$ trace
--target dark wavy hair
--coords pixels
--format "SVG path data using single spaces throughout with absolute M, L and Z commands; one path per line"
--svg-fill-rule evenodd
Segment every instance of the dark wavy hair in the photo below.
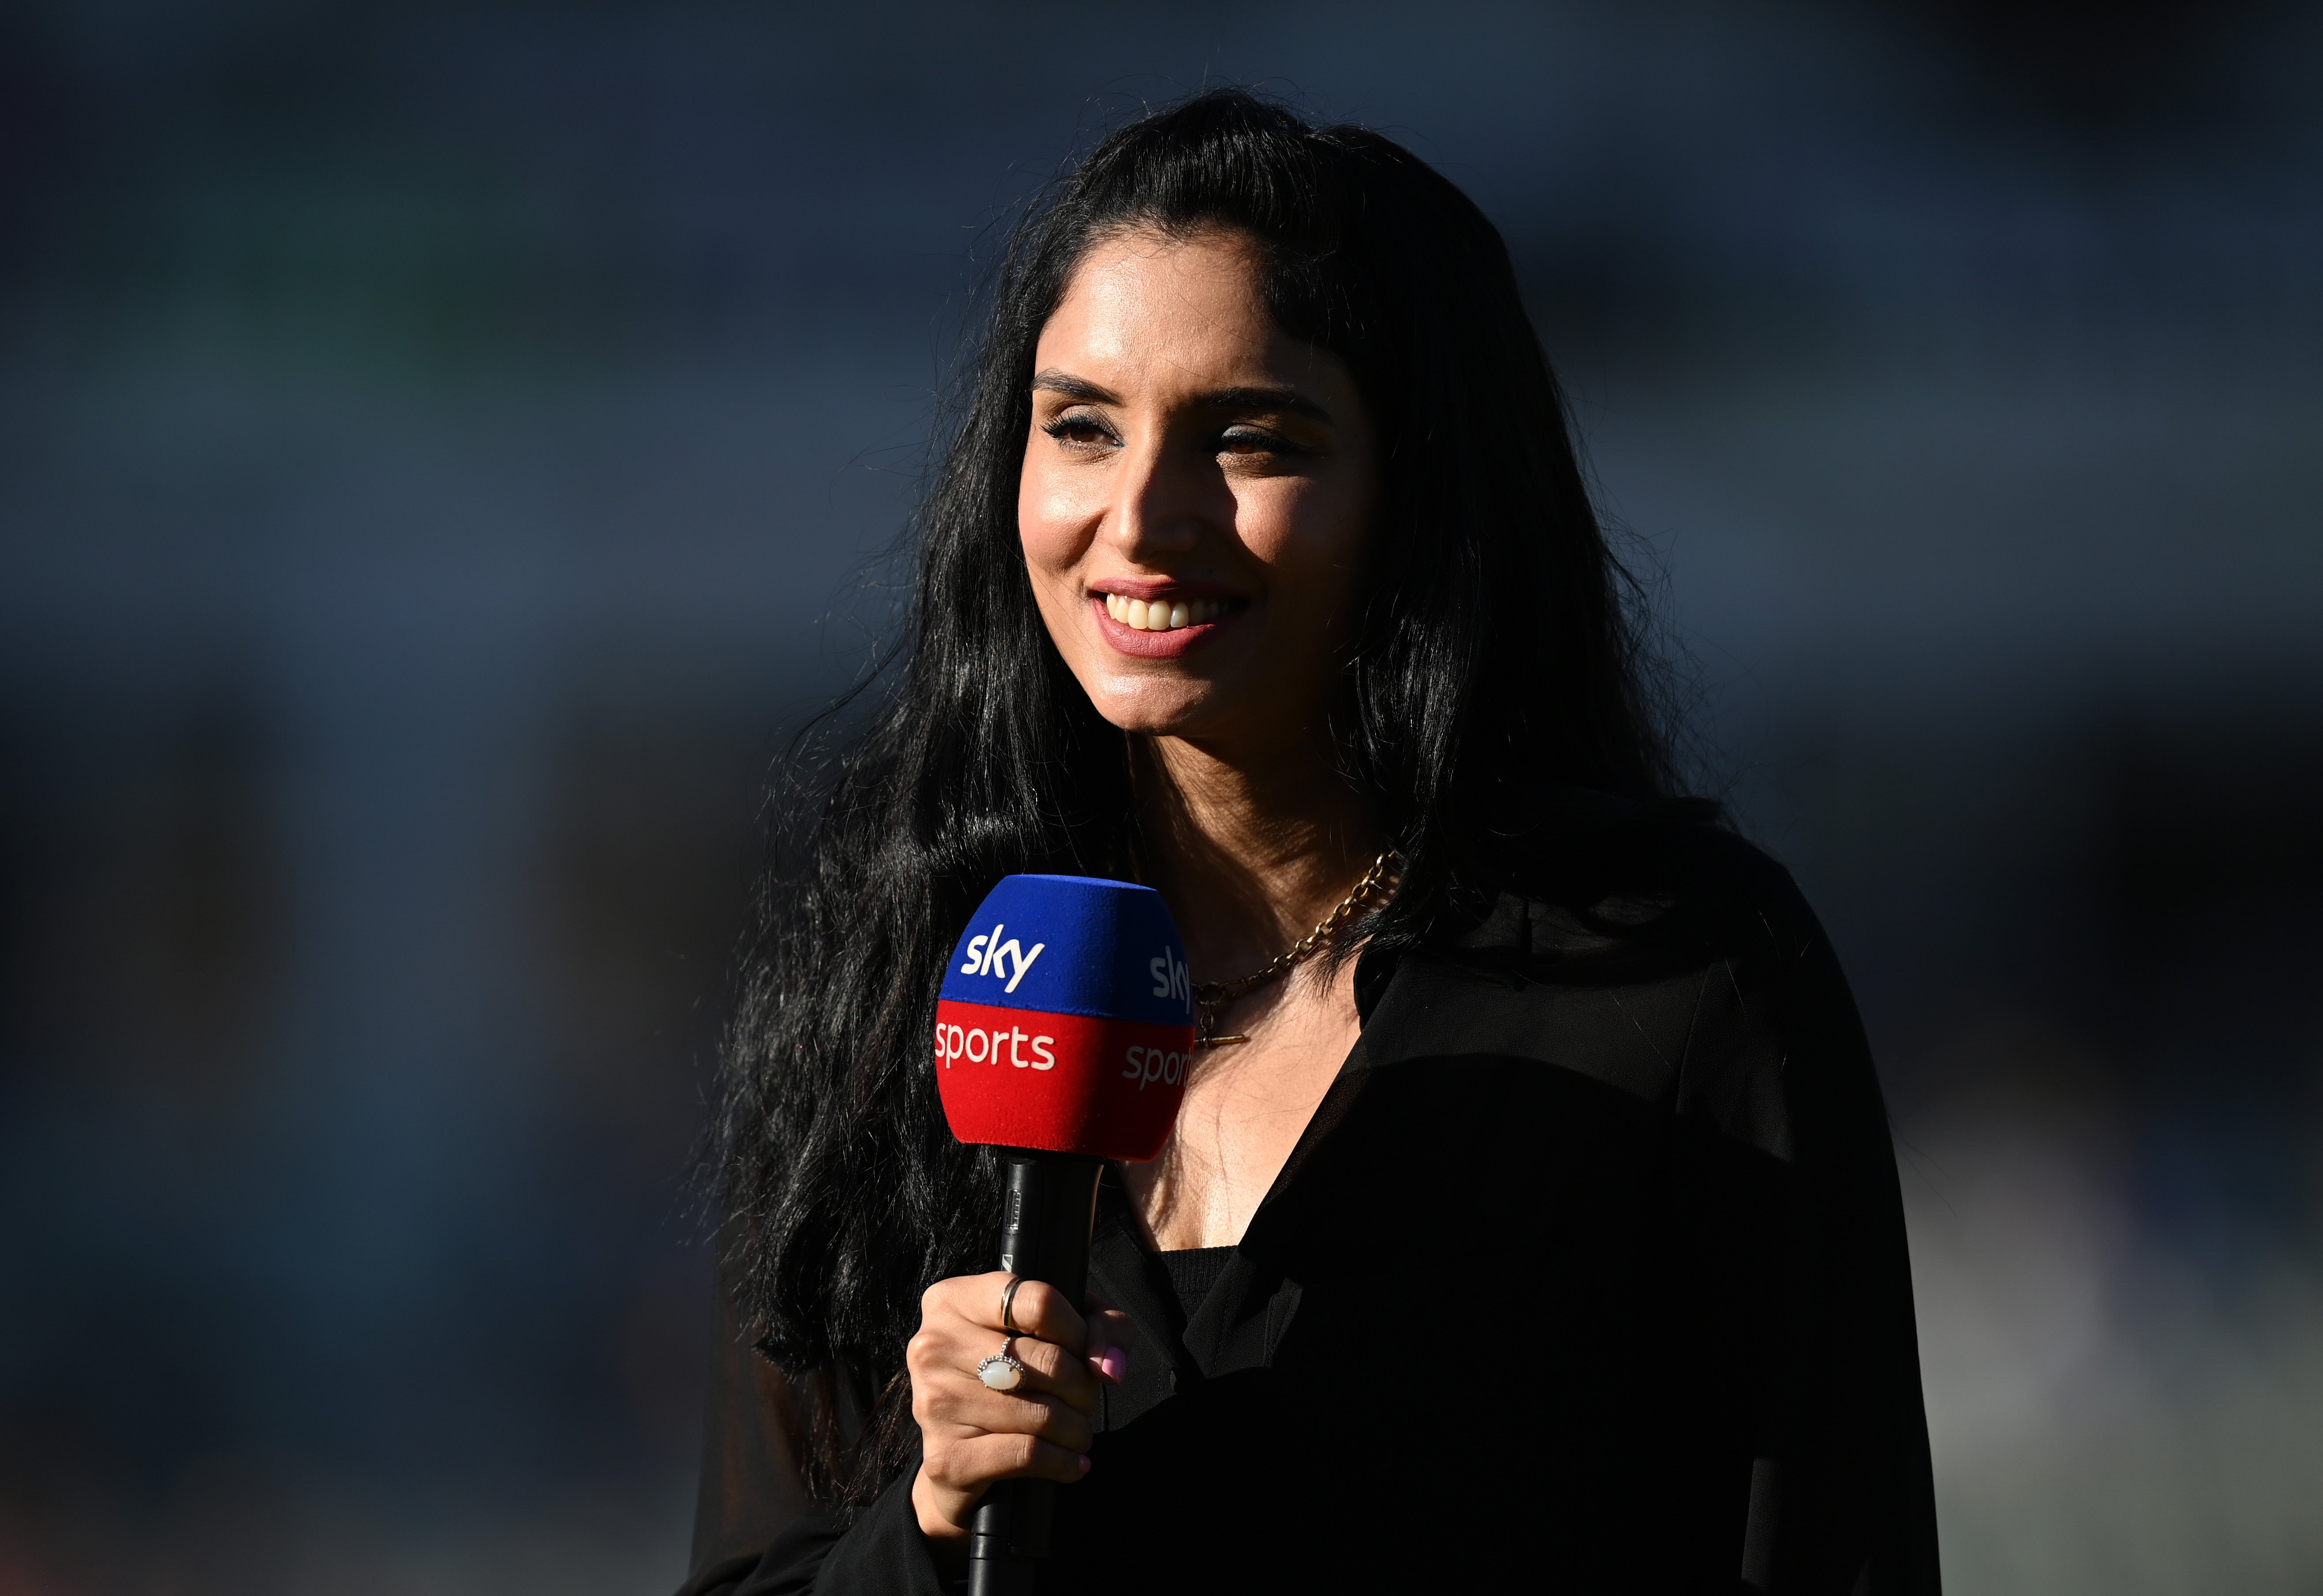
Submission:
M 1025 215 L 1002 259 L 947 443 L 913 528 L 917 582 L 868 729 L 838 766 L 817 820 L 770 873 L 725 1052 L 716 1152 L 727 1280 L 748 1336 L 793 1376 L 814 1375 L 825 1394 L 808 1482 L 825 1500 L 861 1501 L 909 1460 L 912 1438 L 902 1354 L 930 1282 L 991 1266 L 997 1218 L 994 1162 L 950 1137 L 926 1051 L 941 964 L 968 913 L 1007 872 L 1127 874 L 1133 819 L 1128 739 L 1099 717 L 1049 640 L 1026 574 L 1015 517 L 1036 339 L 1091 243 L 1125 229 L 1232 230 L 1257 246 L 1269 309 L 1283 332 L 1335 353 L 1350 370 L 1378 426 L 1383 498 L 1335 730 L 1344 766 L 1403 855 L 1400 889 L 1349 933 L 1379 947 L 1410 947 L 1474 918 L 1497 891 L 1555 867 L 1545 794 L 1563 785 L 1649 799 L 1674 790 L 1669 748 L 1639 634 L 1636 586 L 1610 552 L 1584 485 L 1563 401 L 1497 230 L 1456 187 L 1394 142 L 1354 125 L 1318 126 L 1245 92 L 1216 89 L 1120 127 Z

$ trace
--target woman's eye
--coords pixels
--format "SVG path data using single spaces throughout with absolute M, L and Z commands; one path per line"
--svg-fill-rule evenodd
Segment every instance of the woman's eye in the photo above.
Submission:
M 1113 442 L 1110 433 L 1097 421 L 1087 417 L 1069 416 L 1048 422 L 1043 428 L 1048 435 L 1062 443 L 1078 445 L 1097 445 Z
M 1222 434 L 1217 445 L 1219 453 L 1242 455 L 1282 454 L 1298 452 L 1283 439 L 1271 433 L 1246 427 L 1237 427 Z

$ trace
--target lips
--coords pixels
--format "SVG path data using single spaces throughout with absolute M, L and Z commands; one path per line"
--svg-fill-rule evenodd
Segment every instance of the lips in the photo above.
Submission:
M 1134 629 L 1159 633 L 1217 620 L 1226 611 L 1226 601 L 1199 597 L 1158 597 L 1150 601 L 1112 593 L 1100 594 L 1110 618 Z
M 1121 582 L 1090 593 L 1089 601 L 1099 632 L 1116 651 L 1136 657 L 1168 658 L 1180 656 L 1198 647 L 1248 609 L 1248 601 L 1221 590 L 1175 582 Z

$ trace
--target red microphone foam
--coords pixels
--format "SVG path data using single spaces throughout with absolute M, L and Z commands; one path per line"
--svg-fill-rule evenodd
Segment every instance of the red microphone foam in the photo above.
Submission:
M 937 1005 L 933 1058 L 947 1121 L 960 1141 L 1137 1161 L 1155 1157 L 1169 1138 L 1193 1055 L 1195 1031 L 1191 984 L 1180 939 L 1165 904 L 1152 889 L 1097 878 L 1011 875 L 985 899 L 956 948 Z

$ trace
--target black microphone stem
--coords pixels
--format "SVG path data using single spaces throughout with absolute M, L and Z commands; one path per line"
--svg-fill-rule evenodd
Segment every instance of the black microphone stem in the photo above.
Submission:
M 1052 1286 L 1079 1307 L 1086 1290 L 1090 1238 L 1101 1160 L 1079 1155 L 998 1148 L 1005 1184 L 1000 1245 L 1002 1270 Z M 1034 1560 L 1048 1555 L 1055 1503 L 1056 1481 L 1013 1479 L 989 1486 L 972 1519 L 969 1572 L 969 1596 L 1029 1596 L 1035 1589 Z

